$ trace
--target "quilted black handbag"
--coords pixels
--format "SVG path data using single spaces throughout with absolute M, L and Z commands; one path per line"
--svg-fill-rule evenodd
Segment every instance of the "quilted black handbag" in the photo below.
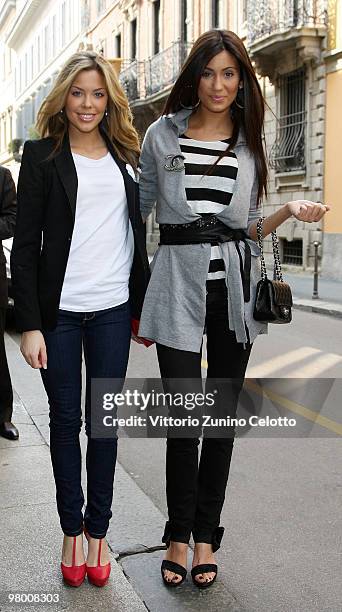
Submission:
M 263 218 L 259 218 L 257 225 L 257 232 L 261 261 L 261 279 L 258 283 L 256 289 L 256 297 L 253 315 L 255 320 L 271 323 L 290 323 L 292 319 L 292 295 L 290 286 L 283 279 L 281 269 L 278 240 L 276 232 L 272 232 L 272 243 L 274 259 L 274 265 L 276 280 L 270 280 L 267 276 L 266 266 L 263 251 L 262 226 L 263 222 Z

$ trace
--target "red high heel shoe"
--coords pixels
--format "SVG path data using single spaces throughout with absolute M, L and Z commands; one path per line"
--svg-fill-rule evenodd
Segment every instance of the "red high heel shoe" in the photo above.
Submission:
M 89 582 L 95 585 L 95 586 L 102 587 L 106 585 L 108 581 L 111 570 L 111 563 L 109 562 L 103 566 L 100 565 L 102 545 L 103 539 L 99 539 L 99 545 L 97 566 L 88 566 L 86 563 L 86 569 Z M 85 528 L 84 530 L 87 540 L 89 535 Z
M 86 565 L 84 562 L 82 565 L 78 566 L 75 565 L 76 540 L 76 535 L 73 538 L 72 562 L 72 566 L 65 566 L 61 561 L 61 569 L 64 581 L 70 586 L 75 587 L 79 587 L 85 579 L 86 571 Z

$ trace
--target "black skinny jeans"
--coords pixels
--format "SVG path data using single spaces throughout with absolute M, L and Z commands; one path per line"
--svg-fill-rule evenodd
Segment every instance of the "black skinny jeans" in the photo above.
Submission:
M 215 431 L 209 428 L 208 432 L 204 432 L 200 460 L 198 465 L 199 431 L 193 433 L 193 437 L 174 437 L 169 429 L 167 441 L 166 464 L 166 491 L 169 517 L 163 539 L 167 544 L 169 540 L 188 543 L 192 532 L 195 542 L 212 543 L 214 551 L 219 547 L 218 527 L 222 508 L 224 501 L 234 440 L 234 428 L 230 428 L 230 435 L 219 428 Z M 219 413 L 235 417 L 238 397 L 242 386 L 251 350 L 252 344 L 244 346 L 236 341 L 235 333 L 229 330 L 227 310 L 227 290 L 224 280 L 207 282 L 206 318 L 207 350 L 208 366 L 206 392 L 212 387 L 220 386 L 221 400 L 218 405 Z M 174 349 L 157 343 L 158 360 L 165 390 L 169 392 L 179 392 L 181 386 L 182 392 L 191 391 L 201 392 L 201 352 L 197 353 Z M 183 410 L 182 416 L 179 410 L 172 408 L 169 415 L 185 417 Z M 187 378 L 183 386 L 178 379 L 183 379 Z

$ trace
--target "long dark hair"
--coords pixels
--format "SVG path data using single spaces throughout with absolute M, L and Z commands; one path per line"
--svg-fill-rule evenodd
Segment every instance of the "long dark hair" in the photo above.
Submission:
M 232 54 L 238 62 L 240 73 L 240 78 L 243 82 L 243 89 L 239 91 L 238 103 L 245 108 L 240 109 L 234 102 L 231 106 L 231 115 L 233 123 L 233 132 L 231 141 L 227 150 L 222 153 L 215 164 L 229 151 L 233 149 L 237 141 L 240 127 L 241 125 L 245 132 L 247 146 L 255 159 L 258 182 L 258 190 L 257 203 L 259 207 L 263 193 L 267 198 L 267 178 L 268 174 L 265 150 L 263 146 L 265 103 L 262 92 L 246 49 L 241 39 L 232 31 L 212 29 L 202 34 L 195 42 L 168 97 L 163 111 L 163 115 L 176 112 L 185 107 L 194 107 L 198 101 L 198 90 L 201 77 L 205 68 L 214 56 L 225 50 Z

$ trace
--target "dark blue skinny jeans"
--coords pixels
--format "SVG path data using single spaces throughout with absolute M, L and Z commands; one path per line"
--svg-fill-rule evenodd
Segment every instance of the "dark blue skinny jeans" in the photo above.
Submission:
M 44 386 L 48 396 L 50 411 L 50 450 L 56 487 L 56 498 L 61 527 L 65 535 L 70 536 L 79 535 L 85 526 L 90 536 L 96 538 L 105 537 L 112 514 L 111 509 L 113 494 L 113 487 L 117 450 L 117 437 L 105 438 L 91 438 L 91 379 L 96 378 L 111 378 L 122 379 L 122 385 L 126 374 L 131 336 L 129 302 L 101 311 L 83 313 L 59 310 L 57 326 L 54 331 L 43 331 L 47 349 L 47 370 L 40 369 Z M 82 385 L 82 347 L 84 355 L 86 371 L 85 416 L 85 430 L 87 437 L 86 466 L 87 474 L 87 503 L 83 517 L 84 496 L 81 483 L 81 452 L 79 436 L 82 425 L 81 394 Z

